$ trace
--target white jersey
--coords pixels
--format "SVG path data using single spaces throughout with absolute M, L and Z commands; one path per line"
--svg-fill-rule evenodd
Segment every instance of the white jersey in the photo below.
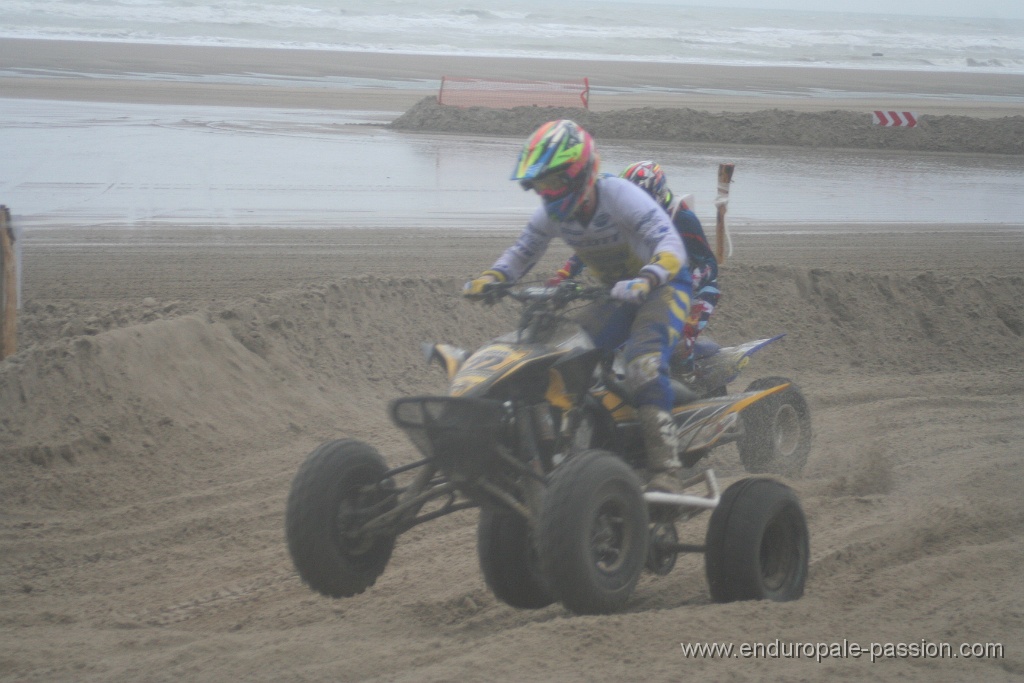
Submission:
M 663 284 L 674 277 L 687 263 L 687 255 L 680 237 L 669 216 L 644 190 L 627 180 L 610 176 L 601 176 L 596 182 L 597 210 L 587 226 L 575 221 L 564 222 L 549 218 L 543 206 L 539 207 L 514 245 L 505 251 L 493 265 L 492 270 L 499 272 L 510 282 L 517 281 L 535 265 L 543 255 L 553 237 L 561 237 L 575 252 L 596 278 L 608 285 L 637 277 L 641 270 L 655 276 L 657 284 Z

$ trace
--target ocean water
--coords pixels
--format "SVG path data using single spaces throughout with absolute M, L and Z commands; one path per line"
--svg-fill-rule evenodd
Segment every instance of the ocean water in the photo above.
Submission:
M 214 3 L 191 0 L 4 0 L 0 5 L 0 37 L 65 39 L 440 54 L 545 57 L 755 65 L 792 65 L 887 69 L 911 69 L 1024 73 L 1024 19 L 913 16 L 849 13 L 712 8 L 652 2 L 612 2 L 604 0 L 508 0 L 500 4 L 478 0 L 223 0 Z

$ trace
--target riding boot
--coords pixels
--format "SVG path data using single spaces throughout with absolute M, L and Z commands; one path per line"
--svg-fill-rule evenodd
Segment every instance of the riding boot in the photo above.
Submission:
M 638 408 L 645 446 L 649 481 L 646 487 L 648 491 L 657 491 L 669 493 L 682 493 L 680 477 L 682 466 L 677 453 L 678 443 L 675 425 L 670 413 L 652 405 L 645 405 Z

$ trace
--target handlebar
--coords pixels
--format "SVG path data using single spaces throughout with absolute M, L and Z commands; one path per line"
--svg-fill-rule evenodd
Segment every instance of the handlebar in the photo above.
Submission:
M 600 286 L 584 286 L 572 280 L 567 279 L 554 286 L 535 286 L 517 287 L 512 283 L 492 283 L 485 286 L 480 297 L 485 303 L 492 304 L 505 297 L 510 297 L 522 303 L 542 303 L 549 302 L 554 304 L 555 308 L 560 308 L 574 301 L 583 300 L 598 300 L 610 296 L 610 291 L 608 287 Z

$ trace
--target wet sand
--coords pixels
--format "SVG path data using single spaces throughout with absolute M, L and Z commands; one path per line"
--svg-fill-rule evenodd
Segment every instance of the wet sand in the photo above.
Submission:
M 516 238 L 518 230 L 360 229 L 219 229 L 178 227 L 135 230 L 47 230 L 27 237 L 25 263 L 25 293 L 32 301 L 111 305 L 120 301 L 156 296 L 162 299 L 221 300 L 290 288 L 325 279 L 407 274 L 411 277 L 472 277 Z M 1020 276 L 1024 242 L 1019 231 L 999 231 L 986 226 L 947 226 L 939 230 L 917 225 L 832 225 L 827 234 L 809 234 L 806 227 L 790 226 L 786 234 L 740 232 L 733 235 L 734 257 L 728 262 L 750 267 L 776 266 L 808 270 L 853 271 L 874 276 L 930 274 L 960 278 L 981 275 L 1004 277 Z M 564 245 L 553 244 L 537 274 L 558 268 L 569 253 Z M 98 273 L 116 273 L 116 277 L 97 277 Z
M 0 77 L 2 96 L 163 103 L 194 103 L 239 106 L 303 106 L 328 109 L 406 110 L 425 96 L 436 95 L 442 76 L 529 80 L 588 80 L 597 91 L 590 99 L 593 112 L 646 106 L 683 106 L 709 111 L 752 111 L 777 108 L 805 111 L 899 109 L 924 113 L 995 117 L 1021 114 L 1024 94 L 1024 75 L 995 74 L 978 71 L 938 73 L 925 71 L 863 70 L 805 67 L 782 68 L 576 60 L 488 58 L 325 51 L 203 47 L 91 42 L 0 39 L 0 70 L 22 72 L 26 77 Z M 275 85 L 268 78 L 261 84 L 153 82 L 154 78 L 188 78 L 202 75 L 212 77 L 265 75 L 281 79 L 371 79 L 382 83 L 364 83 L 355 88 L 321 83 Z M 694 92 L 639 92 L 646 88 L 688 89 Z M 626 88 L 632 92 L 599 93 L 601 88 Z M 37 70 L 46 71 L 47 78 L 31 77 Z M 723 95 L 698 91 L 703 89 L 727 92 Z

